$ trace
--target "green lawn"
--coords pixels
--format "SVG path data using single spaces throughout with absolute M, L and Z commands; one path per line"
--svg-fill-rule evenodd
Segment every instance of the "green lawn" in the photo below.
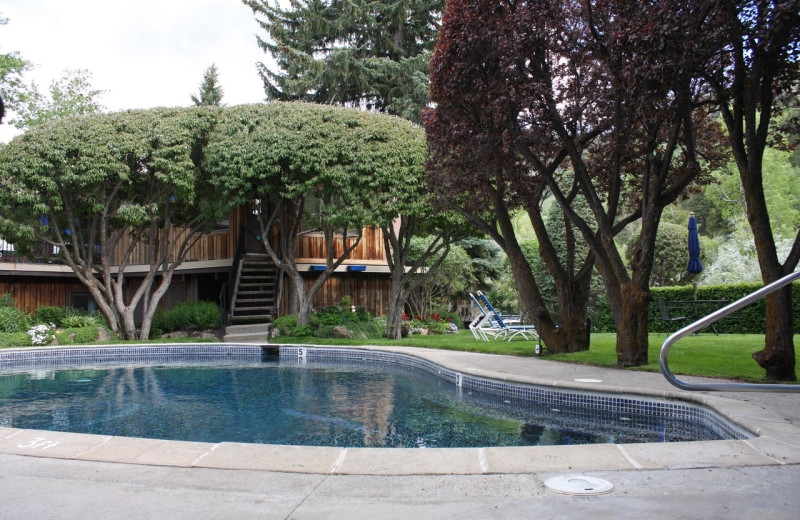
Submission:
M 741 335 L 737 334 L 717 335 L 703 333 L 680 340 L 672 347 L 669 357 L 670 370 L 676 374 L 714 377 L 753 382 L 771 382 L 764 378 L 764 372 L 751 357 L 752 353 L 763 348 L 764 335 Z M 486 342 L 475 339 L 469 331 L 463 329 L 456 334 L 422 336 L 413 335 L 398 341 L 384 339 L 378 340 L 343 340 L 308 337 L 299 338 L 283 337 L 276 339 L 275 343 L 329 345 L 367 345 L 406 346 L 522 356 L 534 356 L 534 343 L 523 340 Z M 588 351 L 569 354 L 550 354 L 545 351 L 543 359 L 610 367 L 616 367 L 616 335 L 609 333 L 596 333 L 591 335 L 591 345 Z M 649 341 L 648 365 L 629 369 L 659 372 L 658 360 L 661 346 L 668 335 L 651 334 Z M 167 340 L 156 340 L 148 343 L 181 342 L 198 342 L 190 337 Z M 113 341 L 108 343 L 144 343 L 139 341 Z M 795 339 L 795 345 L 800 341 L 800 334 Z
M 674 374 L 706 376 L 753 382 L 771 382 L 764 378 L 764 372 L 751 357 L 752 353 L 763 348 L 764 335 L 741 335 L 737 334 L 717 335 L 703 333 L 680 340 L 671 348 L 668 361 L 670 369 Z M 408 346 L 523 356 L 534 356 L 534 343 L 522 340 L 515 340 L 511 342 L 495 341 L 486 342 L 475 339 L 469 331 L 463 330 L 457 334 L 424 336 L 412 335 L 400 341 L 382 340 L 342 340 L 315 338 L 302 338 L 280 337 L 274 341 L 282 343 L 298 343 L 324 345 L 377 345 Z M 610 367 L 616 367 L 616 335 L 612 333 L 596 333 L 591 335 L 591 342 L 589 351 L 567 354 L 543 354 L 543 359 Z M 630 369 L 659 372 L 659 356 L 661 347 L 668 335 L 651 334 L 649 340 L 648 365 Z M 796 345 L 800 339 L 799 334 L 795 339 Z

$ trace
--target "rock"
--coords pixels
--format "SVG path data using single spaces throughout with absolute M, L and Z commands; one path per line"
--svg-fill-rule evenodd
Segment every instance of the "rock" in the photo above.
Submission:
M 216 339 L 219 337 L 213 333 L 209 332 L 205 331 L 207 332 L 201 332 L 196 335 L 197 338 L 202 339 Z
M 338 326 L 333 329 L 332 333 L 334 338 L 349 339 L 353 339 L 353 333 L 345 326 Z
M 185 338 L 189 337 L 189 334 L 185 331 L 174 331 L 176 332 L 169 333 L 167 336 L 171 338 Z
M 107 341 L 111 341 L 113 338 L 111 334 L 108 330 L 103 327 L 98 327 L 98 335 L 96 341 L 99 342 Z

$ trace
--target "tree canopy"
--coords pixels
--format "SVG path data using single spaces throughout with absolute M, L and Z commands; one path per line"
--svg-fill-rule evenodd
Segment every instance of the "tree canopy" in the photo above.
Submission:
M 604 282 L 618 330 L 618 362 L 622 367 L 647 363 L 647 306 L 657 227 L 663 209 L 695 183 L 707 181 L 708 165 L 718 163 L 721 134 L 704 103 L 706 93 L 696 81 L 711 50 L 706 33 L 699 29 L 710 8 L 694 1 L 626 2 L 452 0 L 448 3 L 432 64 L 431 91 L 435 107 L 425 120 L 434 157 L 429 178 L 444 197 L 467 199 L 473 210 L 489 207 L 497 217 L 507 214 L 498 207 L 530 207 L 532 219 L 544 194 L 550 193 L 561 207 L 575 233 L 588 243 Z M 615 247 L 614 237 L 629 224 L 641 218 L 642 224 L 630 267 Z M 538 289 L 525 268 L 515 274 L 524 292 L 536 295 Z M 572 294 L 587 294 L 588 273 L 573 290 Z M 541 298 L 532 297 L 527 310 L 537 315 Z M 575 200 L 584 201 L 590 211 L 586 217 L 576 210 Z M 512 229 L 501 239 L 515 241 Z
M 264 105 L 240 106 L 226 109 L 217 131 L 210 139 L 205 167 L 214 174 L 219 196 L 240 204 L 258 201 L 257 213 L 262 225 L 262 241 L 275 262 L 290 278 L 299 303 L 298 323 L 303 324 L 309 320 L 313 295 L 336 268 L 344 262 L 360 240 L 362 228 L 366 226 L 383 226 L 398 216 L 398 202 L 391 196 L 411 186 L 420 186 L 426 149 L 422 128 L 400 118 L 345 108 L 304 103 L 271 103 Z M 325 243 L 326 267 L 307 290 L 296 264 L 298 237 L 309 214 L 312 201 L 315 205 L 313 231 L 321 234 Z M 276 229 L 276 240 L 271 239 L 270 229 Z
M 261 63 L 258 67 L 269 100 L 297 100 L 368 108 L 419 121 L 419 110 L 428 104 L 428 64 L 439 26 L 442 0 L 357 0 L 346 2 L 331 0 L 290 0 L 288 4 L 273 4 L 268 0 L 242 0 L 258 17 L 257 21 L 266 34 L 258 37 L 258 45 L 276 61 L 280 70 L 276 71 Z
M 211 109 L 154 109 L 73 117 L 39 125 L 13 140 L 0 151 L 0 235 L 14 242 L 21 251 L 39 241 L 49 245 L 76 274 L 89 291 L 114 332 L 129 339 L 147 339 L 151 319 L 159 301 L 168 288 L 174 271 L 183 261 L 188 250 L 211 221 L 229 209 L 228 202 L 213 195 L 207 178 L 200 167 L 204 143 L 214 124 L 216 113 Z M 150 266 L 136 289 L 129 298 L 125 289 L 129 268 L 134 262 Z M 134 322 L 134 311 L 141 306 L 143 318 L 139 331 Z

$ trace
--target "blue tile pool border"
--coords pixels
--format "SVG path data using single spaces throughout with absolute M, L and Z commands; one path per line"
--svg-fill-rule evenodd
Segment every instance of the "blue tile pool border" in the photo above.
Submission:
M 278 346 L 204 344 L 200 345 L 151 345 L 21 349 L 13 351 L 0 351 L 0 370 L 11 369 L 83 365 L 107 362 L 133 363 L 139 361 L 157 362 L 178 361 L 197 361 L 203 358 L 228 359 L 232 361 L 259 361 L 267 354 L 280 356 L 281 360 L 350 363 L 381 363 L 423 371 L 464 389 L 474 390 L 494 395 L 542 403 L 552 406 L 585 407 L 597 412 L 638 414 L 689 421 L 705 426 L 723 439 L 748 439 L 756 436 L 707 407 L 682 401 L 634 395 L 606 393 L 543 386 L 485 378 L 448 369 L 433 362 L 408 354 L 364 349 L 299 346 Z

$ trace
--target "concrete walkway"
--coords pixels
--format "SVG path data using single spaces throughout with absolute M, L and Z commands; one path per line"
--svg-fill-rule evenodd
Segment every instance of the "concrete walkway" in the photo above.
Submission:
M 800 395 L 768 393 L 690 393 L 673 388 L 658 374 L 607 369 L 525 358 L 407 348 L 378 348 L 413 354 L 465 373 L 536 384 L 683 398 L 708 405 L 759 435 L 749 440 L 658 444 L 466 449 L 356 449 L 190 443 L 0 428 L 0 484 L 3 490 L 0 518 L 75 518 L 89 516 L 100 518 L 369 518 L 578 518 L 591 514 L 598 518 L 763 518 L 796 520 L 800 515 Z M 611 494 L 583 497 L 558 494 L 543 485 L 548 477 L 579 475 L 601 478 L 615 485 Z

